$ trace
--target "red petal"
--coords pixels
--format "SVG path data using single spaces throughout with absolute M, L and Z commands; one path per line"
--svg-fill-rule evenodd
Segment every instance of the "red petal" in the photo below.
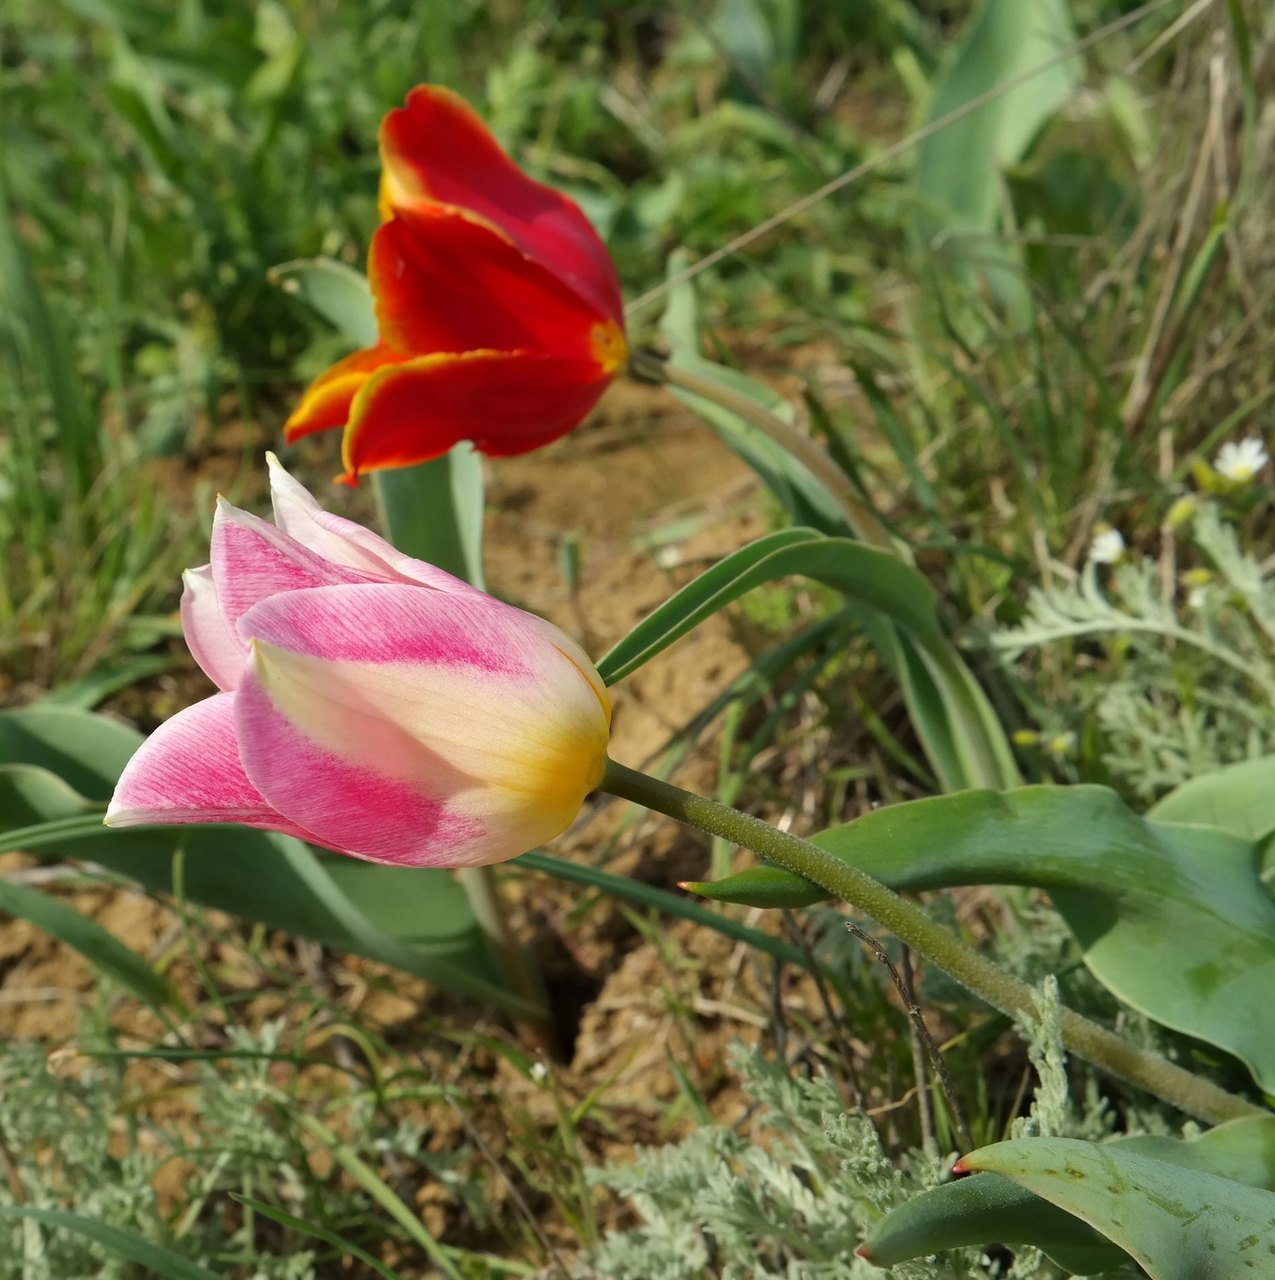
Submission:
M 404 358 L 382 342 L 375 346 L 357 351 L 332 366 L 313 381 L 286 422 L 284 428 L 285 440 L 290 443 L 308 434 L 344 425 L 348 420 L 353 399 L 373 371 Z
M 531 451 L 569 432 L 587 415 L 610 381 L 610 372 L 592 360 L 569 359 L 531 352 L 478 350 L 459 354 L 436 354 L 409 360 L 370 378 L 355 401 L 343 441 L 344 481 L 354 484 L 362 472 L 411 465 L 443 455 L 461 440 L 471 440 L 482 453 L 504 457 Z
M 367 269 L 377 305 L 377 320 L 383 340 L 401 351 L 415 355 L 473 350 L 534 350 L 586 358 L 592 355 L 593 331 L 606 319 L 551 273 L 494 230 L 458 210 L 431 205 L 392 219 L 375 232 Z
M 422 85 L 410 91 L 404 107 L 390 112 L 381 126 L 380 145 L 384 172 L 382 201 L 395 213 L 432 201 L 470 211 L 504 231 L 517 245 L 558 276 L 603 315 L 622 325 L 623 311 L 618 279 L 606 248 L 581 210 L 569 197 L 528 177 L 513 163 L 465 100 L 440 86 Z

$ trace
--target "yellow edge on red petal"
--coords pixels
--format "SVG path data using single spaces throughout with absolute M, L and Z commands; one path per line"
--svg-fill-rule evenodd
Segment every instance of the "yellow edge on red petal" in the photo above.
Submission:
M 284 424 L 283 431 L 285 442 L 292 443 L 301 435 L 309 433 L 303 429 L 305 422 L 319 415 L 315 411 L 329 399 L 344 399 L 357 396 L 357 390 L 371 376 L 366 370 L 341 375 L 326 381 L 322 377 L 310 386 Z
M 383 380 L 403 371 L 417 371 L 453 362 L 488 359 L 523 353 L 484 348 L 461 352 L 437 352 L 412 358 L 378 369 L 369 375 L 352 402 L 348 421 L 342 436 L 342 455 L 343 473 L 335 478 L 335 483 L 356 486 L 359 474 L 409 464 L 403 463 L 387 463 L 380 467 L 366 467 L 356 471 L 353 459 L 353 443 L 357 436 L 366 403 Z

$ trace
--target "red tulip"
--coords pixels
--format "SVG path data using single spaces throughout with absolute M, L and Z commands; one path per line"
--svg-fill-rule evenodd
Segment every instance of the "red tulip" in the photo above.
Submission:
M 463 439 L 492 457 L 525 453 L 564 435 L 580 423 L 627 359 L 622 301 L 615 269 L 600 238 L 572 199 L 528 177 L 513 163 L 465 101 L 446 89 L 425 85 L 412 89 L 403 108 L 389 112 L 380 129 L 382 224 L 373 237 L 367 265 L 380 333 L 378 344 L 350 355 L 315 379 L 285 426 L 287 440 L 344 424 L 342 480 L 354 484 L 363 472 L 411 465 L 443 455 Z

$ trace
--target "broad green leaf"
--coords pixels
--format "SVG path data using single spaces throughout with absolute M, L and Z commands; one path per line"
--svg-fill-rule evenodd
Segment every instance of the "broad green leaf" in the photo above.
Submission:
M 185 851 L 184 891 L 196 902 L 404 969 L 446 988 L 515 1012 L 528 1013 L 526 1002 L 506 992 L 462 890 L 447 871 L 386 869 L 336 857 L 322 857 L 291 836 L 239 827 L 209 826 L 107 830 L 91 810 L 106 805 L 119 772 L 143 739 L 132 729 L 107 717 L 65 708 L 37 707 L 0 715 L 0 846 L 21 848 L 2 833 L 62 819 L 80 823 L 67 833 L 52 824 L 38 843 L 40 855 L 88 860 L 125 875 L 156 892 L 172 891 L 172 856 L 179 847 Z
M 1206 825 L 1220 828 L 1247 839 L 1258 841 L 1275 831 L 1275 755 L 1241 762 L 1192 779 L 1166 795 L 1149 810 L 1147 816 L 1157 821 Z
M 484 493 L 481 457 L 468 442 L 460 443 L 446 456 L 416 466 L 376 472 L 373 477 L 384 526 L 392 542 L 399 550 L 430 563 L 482 589 L 484 585 L 482 554 Z
M 18 884 L 0 881 L 0 913 L 23 919 L 72 947 L 99 971 L 128 989 L 145 1002 L 156 1008 L 181 1007 L 181 1002 L 172 987 L 140 956 L 95 921 L 86 917 L 45 892 Z
M 771 534 L 723 559 L 656 609 L 597 664 L 608 685 L 624 678 L 714 613 L 758 585 L 794 574 L 820 581 L 877 610 L 922 640 L 931 640 L 939 635 L 933 593 L 922 577 L 893 556 L 848 539 L 825 537 L 810 529 L 790 529 Z
M 50 1228 L 69 1230 L 109 1249 L 123 1259 L 145 1268 L 147 1274 L 167 1280 L 222 1280 L 217 1274 L 122 1229 L 79 1215 L 58 1209 L 20 1206 L 0 1206 L 0 1218 L 32 1220 Z
M 1258 852 L 1253 843 L 1215 828 L 1160 824 L 1137 817 L 1112 790 L 1094 786 L 1041 787 L 1004 792 L 974 791 L 891 806 L 814 836 L 812 841 L 897 890 L 920 891 L 972 884 L 1022 884 L 1046 889 L 1080 945 L 1089 968 L 1118 998 L 1163 1024 L 1225 1049 L 1246 1062 L 1265 1089 L 1275 1091 L 1275 1023 L 1269 1016 L 1270 991 L 1275 984 L 1275 904 L 1259 878 Z M 733 876 L 712 885 L 713 898 L 734 901 Z M 782 871 L 772 878 L 771 893 L 778 893 Z M 752 901 L 755 889 L 746 883 L 743 892 Z
M 915 1196 L 881 1220 L 860 1249 L 861 1256 L 883 1267 L 951 1248 L 995 1243 L 1034 1245 L 1070 1273 L 1084 1276 L 1111 1270 L 1125 1262 L 1127 1255 L 1085 1222 L 999 1174 L 986 1173 L 979 1176 L 952 1181 Z M 1190 1141 L 1150 1135 L 1116 1139 L 1102 1147 L 1129 1150 L 1181 1168 L 1198 1170 L 1266 1190 L 1275 1189 L 1275 1120 L 1275 1116 L 1235 1120 Z
M 927 245 L 941 238 L 947 251 L 959 254 L 969 276 L 978 271 L 986 275 L 1006 302 L 1018 309 L 1027 299 L 1009 250 L 989 241 L 1007 201 L 1002 174 L 1023 156 L 1044 125 L 1075 91 L 1081 70 L 1076 60 L 1066 60 L 1042 71 L 950 124 L 918 144 L 913 183 L 923 209 L 917 225 L 920 240 Z M 983 0 L 938 81 L 924 123 L 931 124 L 1005 84 L 1050 62 L 1076 38 L 1067 0 Z M 988 270 L 1000 261 L 1006 268 Z
M 1208 1172 L 1184 1168 L 1133 1150 L 1126 1144 L 1099 1144 L 1068 1138 L 1041 1138 L 997 1143 L 962 1158 L 969 1171 L 997 1173 L 1091 1225 L 1124 1250 L 1144 1269 L 1151 1280 L 1236 1280 L 1243 1276 L 1267 1276 L 1275 1269 L 1275 1194 Z
M 300 298 L 326 319 L 354 346 L 365 347 L 376 344 L 378 332 L 372 296 L 366 279 L 361 273 L 332 258 L 298 259 L 278 265 L 269 272 L 269 279 L 287 292 Z

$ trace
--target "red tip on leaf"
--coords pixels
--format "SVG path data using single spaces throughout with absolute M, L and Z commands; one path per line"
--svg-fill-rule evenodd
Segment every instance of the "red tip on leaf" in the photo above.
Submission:
M 854 1250 L 856 1256 L 868 1261 L 872 1261 L 872 1254 L 866 1245 L 861 1245 Z
M 951 1171 L 953 1176 L 958 1178 L 968 1176 L 976 1172 L 967 1166 L 964 1158 L 960 1158 L 954 1164 Z

